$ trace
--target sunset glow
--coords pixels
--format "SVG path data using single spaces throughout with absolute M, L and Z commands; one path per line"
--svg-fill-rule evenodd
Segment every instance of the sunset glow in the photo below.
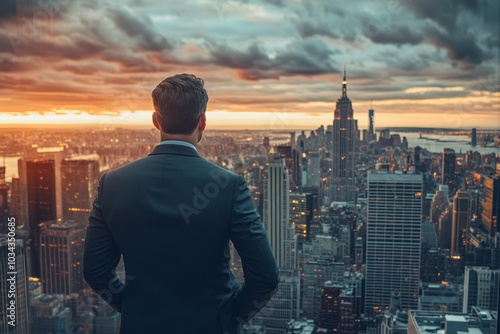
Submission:
M 498 26 L 498 3 L 490 0 L 471 7 L 444 2 L 438 5 L 430 2 L 397 2 L 394 7 L 382 2 L 365 2 L 364 12 L 327 1 L 306 2 L 259 1 L 251 3 L 230 0 L 213 2 L 198 0 L 187 3 L 144 1 L 62 2 L 51 8 L 32 2 L 9 0 L 0 5 L 0 126 L 87 124 L 150 126 L 151 92 L 162 79 L 176 73 L 193 73 L 203 78 L 210 98 L 208 109 L 212 128 L 314 128 L 332 123 L 332 115 L 336 100 L 340 97 L 343 67 L 347 68 L 347 93 L 353 102 L 354 114 L 361 128 L 366 126 L 368 108 L 376 109 L 376 127 L 401 126 L 431 126 L 499 128 L 500 98 L 498 78 Z M 433 13 L 450 13 L 450 18 Z

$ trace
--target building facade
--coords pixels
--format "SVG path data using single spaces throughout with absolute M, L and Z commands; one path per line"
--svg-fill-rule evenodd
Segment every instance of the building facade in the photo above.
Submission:
M 367 236 L 367 244 L 365 313 L 372 315 L 385 311 L 389 306 L 392 293 L 397 290 L 401 295 L 402 309 L 414 309 L 418 307 L 418 284 L 420 272 L 422 192 L 423 179 L 421 174 L 395 174 L 388 172 L 369 172 L 368 177 Z
M 331 200 L 341 202 L 354 202 L 356 198 L 354 158 L 354 153 L 356 149 L 357 135 L 357 121 L 353 117 L 352 101 L 347 97 L 347 87 L 346 74 L 344 69 L 344 77 L 342 83 L 342 95 L 337 101 L 334 113 L 333 130 L 333 144 L 332 157 L 333 161 L 332 172 L 331 195 Z

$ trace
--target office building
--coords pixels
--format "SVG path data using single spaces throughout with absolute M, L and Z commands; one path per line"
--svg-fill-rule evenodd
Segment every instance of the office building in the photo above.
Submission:
M 289 172 L 285 162 L 285 158 L 275 153 L 269 160 L 264 185 L 263 223 L 267 231 L 270 244 L 280 271 L 280 286 L 277 292 L 262 311 L 254 319 L 253 324 L 265 326 L 267 334 L 285 334 L 288 322 L 292 319 L 298 319 L 300 308 L 300 277 L 298 269 L 297 248 L 297 238 L 290 217 L 290 196 L 289 189 L 290 185 Z
M 308 227 L 307 207 L 306 194 L 298 193 L 292 193 L 289 195 L 290 199 L 290 216 L 291 222 L 295 229 L 295 233 L 297 237 L 298 242 L 300 243 L 306 240 Z
M 266 334 L 284 334 L 286 333 L 289 321 L 293 319 L 299 319 L 300 315 L 300 276 L 298 270 L 292 270 L 282 269 L 280 272 L 280 284 L 277 292 L 268 303 L 256 316 L 252 321 L 252 324 L 263 326 L 266 328 Z
M 483 189 L 484 195 L 484 199 L 481 204 L 482 204 L 482 216 L 481 218 L 483 226 L 491 237 L 494 237 L 496 233 L 500 231 L 498 227 L 498 221 L 500 214 L 500 174 L 495 176 L 484 176 Z
M 435 249 L 422 250 L 421 261 L 421 270 L 420 277 L 423 282 L 428 283 L 438 283 L 442 282 L 445 278 L 445 270 L 447 261 L 449 258 L 449 253 L 437 248 Z
M 100 298 L 96 301 L 98 302 L 97 309 L 94 320 L 94 334 L 101 334 L 116 333 L 120 327 L 121 317 L 119 312 L 112 308 Z
M 41 224 L 40 239 L 40 253 L 41 277 L 45 292 L 51 294 L 68 294 L 81 291 L 83 284 L 83 270 L 82 266 L 83 256 L 83 246 L 85 238 L 85 230 L 79 228 L 75 222 L 66 221 L 64 222 L 48 221 Z
M 493 270 L 487 267 L 473 267 L 465 266 L 464 287 L 464 291 L 462 312 L 469 314 L 474 306 L 489 310 L 496 310 L 498 306 L 498 301 L 500 281 L 500 270 Z
M 307 155 L 307 162 L 308 166 L 307 173 L 307 184 L 305 184 L 309 187 L 318 187 L 318 189 L 321 185 L 321 175 L 320 156 L 318 152 L 309 152 Z
M 469 325 L 469 321 L 467 314 L 451 312 L 446 312 L 411 310 L 408 315 L 408 327 L 407 334 L 414 334 L 441 333 L 447 334 L 468 333 L 486 334 L 480 331 L 472 331 L 473 327 Z
M 433 197 L 431 204 L 430 213 L 430 220 L 437 226 L 441 215 L 444 211 L 450 207 L 450 205 L 448 197 L 445 192 L 446 191 L 441 190 L 437 190 L 434 196 Z
M 266 171 L 266 179 L 264 182 L 264 196 L 263 215 L 262 220 L 267 231 L 270 242 L 277 264 L 280 269 L 297 269 L 297 239 L 295 235 L 295 229 L 290 220 L 290 214 L 289 171 L 285 164 L 285 159 L 278 155 L 273 155 L 269 161 L 269 165 Z
M 368 175 L 367 237 L 366 264 L 365 313 L 371 315 L 385 311 L 389 307 L 391 295 L 395 291 L 399 291 L 403 309 L 414 309 L 418 307 L 418 284 L 420 272 L 422 192 L 423 179 L 421 174 L 395 174 L 388 172 L 371 171 Z
M 41 294 L 30 301 L 31 333 L 45 333 L 62 334 L 73 333 L 78 330 L 76 321 L 73 320 L 70 308 L 64 306 L 65 296 L 61 294 Z
M 334 113 L 333 130 L 333 144 L 332 157 L 333 161 L 331 191 L 331 200 L 339 202 L 355 202 L 356 198 L 354 163 L 354 153 L 356 149 L 357 121 L 353 117 L 352 101 L 347 97 L 347 87 L 346 74 L 344 69 L 344 77 L 342 83 L 342 95 L 337 101 Z
M 460 287 L 452 284 L 432 283 L 421 283 L 420 288 L 421 293 L 419 296 L 419 310 L 434 311 L 461 312 L 462 308 L 462 296 L 463 292 Z
M 464 254 L 465 250 L 466 236 L 469 225 L 470 219 L 470 202 L 469 193 L 464 190 L 459 190 L 456 194 L 453 199 L 452 216 L 452 226 L 451 245 L 451 249 L 450 256 L 455 257 L 459 257 Z
M 322 291 L 321 301 L 320 308 L 320 314 L 318 323 L 318 327 L 329 332 L 333 332 L 338 331 L 341 321 L 340 307 L 341 305 L 341 297 L 343 286 L 339 284 L 335 284 L 327 280 L 324 285 Z
M 56 181 L 56 165 L 55 160 L 38 160 L 34 161 L 25 161 L 27 182 L 27 197 L 28 201 L 29 229 L 31 245 L 31 272 L 30 276 L 40 277 L 40 270 L 39 224 L 44 221 L 53 220 L 57 219 Z
M 63 218 L 66 220 L 74 220 L 81 227 L 85 228 L 88 224 L 88 218 L 92 205 L 97 193 L 97 189 L 99 178 L 99 157 L 95 155 L 88 156 L 78 156 L 61 160 L 62 193 L 63 191 L 62 202 Z
M 451 208 L 447 208 L 444 212 L 442 212 L 438 220 L 438 247 L 445 249 L 451 249 L 451 244 L 452 222 L 452 212 Z
M 289 180 L 290 184 L 289 187 L 293 189 L 298 188 L 301 184 L 301 154 L 303 153 L 301 150 L 293 148 L 289 145 L 279 145 L 274 147 L 274 152 L 278 153 L 282 157 L 285 159 L 285 163 L 289 173 Z M 298 141 L 299 143 L 301 136 L 299 136 Z
M 453 193 L 456 189 L 456 180 L 455 176 L 456 162 L 456 155 L 454 150 L 446 147 L 443 151 L 442 160 L 441 183 L 444 185 L 448 185 L 451 192 Z
M 471 146 L 477 146 L 477 130 L 476 128 L 472 128 L 471 133 Z

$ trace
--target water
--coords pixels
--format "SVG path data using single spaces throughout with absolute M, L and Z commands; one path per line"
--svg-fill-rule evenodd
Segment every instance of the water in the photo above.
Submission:
M 466 136 L 454 135 L 421 134 L 424 137 L 441 140 L 438 141 L 420 138 L 420 134 L 416 132 L 399 132 L 401 138 L 406 137 L 409 143 L 409 147 L 414 147 L 419 146 L 426 149 L 431 152 L 436 153 L 442 153 L 444 148 L 451 148 L 457 153 L 464 153 L 470 150 L 477 151 L 482 154 L 491 153 L 500 154 L 500 148 L 490 147 L 472 146 L 469 144 L 470 138 Z
M 441 140 L 438 141 L 420 138 L 420 132 L 396 132 L 394 131 L 390 134 L 399 134 L 401 138 L 406 137 L 409 143 L 409 147 L 414 147 L 419 146 L 433 153 L 442 153 L 444 148 L 449 148 L 454 149 L 456 153 L 464 153 L 470 150 L 477 151 L 482 154 L 491 153 L 495 153 L 496 155 L 500 155 L 500 148 L 491 147 L 471 146 L 470 144 L 470 138 L 466 136 L 454 135 L 421 134 L 424 137 Z M 290 136 L 283 132 L 275 132 L 270 134 L 270 140 L 271 144 L 282 144 L 289 141 Z M 296 131 L 296 139 L 301 133 L 301 131 Z M 309 136 L 310 130 L 305 131 L 306 136 Z

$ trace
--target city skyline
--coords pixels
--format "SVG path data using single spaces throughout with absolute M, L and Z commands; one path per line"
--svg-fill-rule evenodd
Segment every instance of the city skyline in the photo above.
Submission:
M 212 129 L 253 129 L 314 128 L 320 124 L 330 124 L 344 65 L 349 72 L 350 94 L 360 127 L 366 129 L 368 109 L 375 108 L 377 127 L 400 126 L 423 126 L 499 128 L 498 50 L 498 3 L 488 0 L 473 2 L 389 1 L 365 2 L 362 10 L 324 1 L 258 1 L 251 3 L 233 0 L 209 2 L 202 0 L 180 4 L 149 1 L 129 1 L 118 6 L 116 1 L 57 2 L 50 8 L 31 1 L 9 0 L 0 4 L 0 57 L 2 104 L 0 119 L 1 125 L 70 124 L 150 125 L 152 106 L 149 92 L 164 78 L 175 73 L 192 72 L 204 78 L 209 96 L 208 123 Z

